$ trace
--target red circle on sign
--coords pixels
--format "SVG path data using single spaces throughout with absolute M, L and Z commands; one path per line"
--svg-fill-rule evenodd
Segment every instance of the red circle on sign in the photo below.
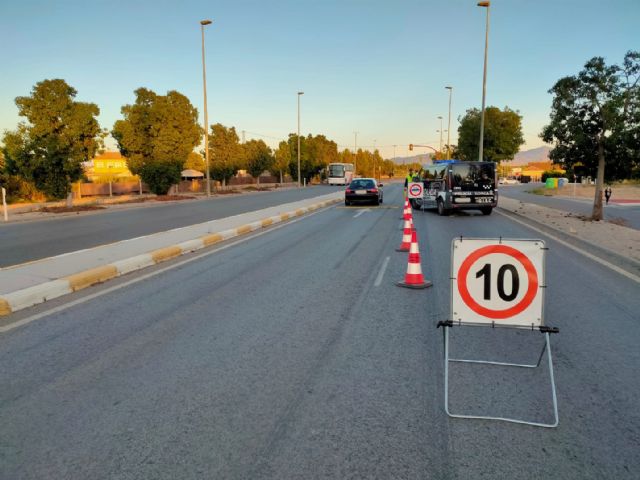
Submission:
M 471 253 L 462 263 L 459 269 L 457 277 L 458 288 L 461 298 L 470 309 L 483 316 L 493 319 L 506 319 L 514 316 L 524 311 L 531 304 L 537 293 L 538 285 L 538 276 L 534 266 L 528 258 L 520 251 L 512 247 L 505 245 L 490 245 L 478 249 Z M 524 266 L 527 276 L 529 285 L 527 291 L 521 301 L 515 305 L 503 310 L 495 310 L 484 307 L 476 302 L 472 297 L 467 287 L 466 280 L 470 269 L 474 262 L 486 255 L 500 253 L 513 257 Z
M 419 184 L 415 184 L 410 187 L 410 191 L 412 195 L 419 195 L 421 192 L 422 194 L 422 188 Z

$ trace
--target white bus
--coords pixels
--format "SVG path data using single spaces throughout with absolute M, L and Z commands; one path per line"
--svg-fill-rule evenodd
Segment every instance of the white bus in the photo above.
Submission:
M 350 163 L 330 163 L 327 168 L 328 175 L 327 176 L 329 185 L 348 185 L 354 177 L 354 165 Z

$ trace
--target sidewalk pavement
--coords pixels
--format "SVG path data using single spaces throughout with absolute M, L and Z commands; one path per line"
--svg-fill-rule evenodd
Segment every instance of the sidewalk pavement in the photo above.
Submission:
M 260 229 L 338 202 L 342 200 L 342 190 L 325 195 L 185 227 L 78 251 L 0 269 L 0 316 L 8 314 L 110 279 L 240 235 Z

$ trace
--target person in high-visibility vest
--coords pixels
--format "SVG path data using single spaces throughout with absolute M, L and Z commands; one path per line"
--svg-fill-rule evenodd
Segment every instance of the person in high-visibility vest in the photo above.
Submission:
M 408 187 L 409 183 L 413 181 L 413 170 L 411 169 L 409 169 L 409 173 L 407 175 L 405 179 L 404 191 L 405 199 L 408 195 Z

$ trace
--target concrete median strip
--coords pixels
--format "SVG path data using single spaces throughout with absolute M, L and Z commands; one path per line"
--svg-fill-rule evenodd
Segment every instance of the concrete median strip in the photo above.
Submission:
M 219 232 L 213 232 L 206 235 L 128 258 L 68 275 L 61 278 L 11 292 L 0 294 L 0 316 L 5 316 L 15 312 L 106 281 L 171 259 L 218 243 L 231 238 L 249 233 L 339 202 L 341 199 L 331 199 L 257 221 Z

